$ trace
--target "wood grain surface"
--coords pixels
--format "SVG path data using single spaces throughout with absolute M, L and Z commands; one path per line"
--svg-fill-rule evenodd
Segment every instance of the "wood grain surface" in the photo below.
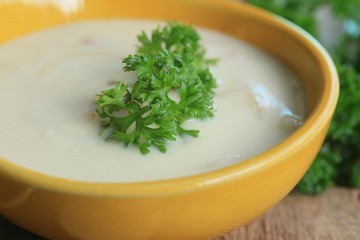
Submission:
M 276 206 L 261 217 L 248 225 L 211 240 L 310 240 L 356 240 L 360 239 L 360 190 L 341 188 L 332 188 L 320 196 L 316 197 L 304 196 L 298 193 L 293 193 L 288 196 Z M 0 217 L 0 240 L 44 240 L 44 239 L 28 232 L 8 222 L 4 219 Z

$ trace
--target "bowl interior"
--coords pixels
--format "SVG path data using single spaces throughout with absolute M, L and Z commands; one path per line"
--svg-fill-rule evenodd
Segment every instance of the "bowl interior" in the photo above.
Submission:
M 307 109 L 308 117 L 304 125 L 297 130 L 290 138 L 277 147 L 283 149 L 296 147 L 295 143 L 299 137 L 309 133 L 326 114 L 330 115 L 335 106 L 337 93 L 336 72 L 327 53 L 311 37 L 295 26 L 289 27 L 289 23 L 282 19 L 272 16 L 247 5 L 228 0 L 159 0 L 155 1 L 141 0 L 126 1 L 110 0 L 100 1 L 96 0 L 38 1 L 17 1 L 13 0 L 0 4 L 0 26 L 6 26 L 6 31 L 0 31 L 0 44 L 4 43 L 24 34 L 62 24 L 66 24 L 76 21 L 90 19 L 119 18 L 136 18 L 166 20 L 176 19 L 199 26 L 213 29 L 230 35 L 248 42 L 284 61 L 300 76 L 305 88 L 307 99 Z M 246 168 L 262 161 L 267 156 L 263 155 L 250 163 L 243 163 L 237 164 L 237 170 Z M 204 174 L 205 178 L 211 178 L 211 175 Z M 220 176 L 227 172 L 219 172 Z

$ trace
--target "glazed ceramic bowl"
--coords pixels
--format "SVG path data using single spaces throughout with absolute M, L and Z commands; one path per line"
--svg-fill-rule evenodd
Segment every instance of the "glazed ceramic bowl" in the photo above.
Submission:
M 50 239 L 89 240 L 139 240 L 143 239 L 168 240 L 205 239 L 241 226 L 256 218 L 279 201 L 291 191 L 311 164 L 322 144 L 330 123 L 338 95 L 338 82 L 336 70 L 329 56 L 315 40 L 297 27 L 280 18 L 250 6 L 229 0 L 136 0 L 130 1 L 110 0 L 9 0 L 0 2 L 0 44 L 30 32 L 60 24 L 65 24 L 86 19 L 114 18 L 178 19 L 192 24 L 217 30 L 248 42 L 284 61 L 299 75 L 305 87 L 308 105 L 308 116 L 304 124 L 282 143 L 263 153 L 246 161 L 216 171 L 189 177 L 161 181 L 126 184 L 101 184 L 72 181 L 53 177 L 34 172 L 15 165 L 5 159 L 0 159 L 0 211 L 2 215 L 19 226 Z

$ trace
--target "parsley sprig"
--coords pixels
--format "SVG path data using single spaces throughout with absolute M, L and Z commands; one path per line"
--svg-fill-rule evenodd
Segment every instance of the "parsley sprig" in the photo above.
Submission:
M 184 129 L 181 125 L 188 119 L 206 119 L 214 116 L 213 101 L 216 80 L 209 70 L 209 66 L 215 63 L 215 60 L 205 58 L 205 49 L 200 43 L 201 38 L 193 27 L 177 22 L 170 22 L 165 26 L 154 30 L 149 37 L 144 31 L 138 37 L 139 45 L 136 55 L 130 55 L 123 60 L 124 65 L 123 70 L 127 72 L 135 72 L 137 79 L 133 86 L 128 86 L 125 81 L 118 82 L 113 88 L 102 91 L 96 102 L 98 115 L 102 120 L 102 125 L 110 132 L 108 139 L 124 142 L 126 146 L 133 144 L 138 145 L 142 154 L 148 153 L 151 146 L 157 147 L 159 151 L 166 152 L 166 145 L 168 141 L 175 141 L 177 137 L 183 135 L 198 136 L 199 131 Z

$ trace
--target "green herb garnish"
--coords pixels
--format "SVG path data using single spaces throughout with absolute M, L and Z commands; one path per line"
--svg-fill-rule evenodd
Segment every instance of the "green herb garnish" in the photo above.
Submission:
M 103 91 L 96 102 L 98 115 L 102 120 L 102 124 L 110 133 L 107 138 L 123 142 L 125 145 L 134 144 L 138 145 L 142 154 L 148 153 L 150 146 L 155 146 L 162 152 L 166 152 L 166 142 L 175 140 L 179 136 L 185 135 L 198 136 L 199 130 L 186 130 L 181 125 L 188 119 L 206 119 L 214 116 L 213 99 L 216 82 L 214 77 L 209 70 L 209 66 L 217 61 L 205 58 L 205 49 L 200 43 L 200 36 L 193 27 L 177 22 L 170 22 L 165 26 L 154 30 L 150 36 L 143 32 L 138 36 L 139 46 L 136 54 L 123 59 L 124 71 L 135 72 L 137 79 L 133 86 L 128 86 L 125 81 L 119 82 L 113 88 Z

